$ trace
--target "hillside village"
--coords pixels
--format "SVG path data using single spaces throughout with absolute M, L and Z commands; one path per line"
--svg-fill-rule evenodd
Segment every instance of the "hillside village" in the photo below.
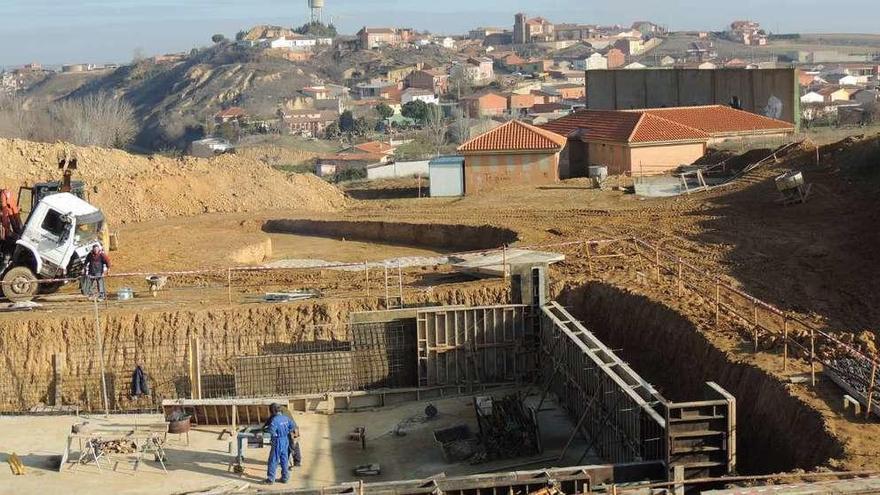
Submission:
M 131 66 L 80 64 L 65 65 L 56 73 L 35 63 L 3 73 L 1 90 L 36 102 L 101 91 L 128 96 L 140 121 L 136 142 L 141 149 L 175 148 L 203 156 L 226 152 L 261 135 L 289 135 L 325 141 L 317 172 L 364 167 L 391 159 L 400 143 L 412 143 L 400 156 L 424 158 L 451 150 L 475 136 L 512 119 L 539 126 L 588 107 L 586 75 L 591 71 L 615 69 L 636 70 L 689 69 L 706 70 L 796 68 L 800 107 L 799 124 L 808 127 L 870 124 L 878 115 L 877 64 L 870 54 L 845 54 L 830 50 L 799 51 L 743 57 L 730 52 L 730 46 L 767 48 L 775 38 L 754 21 L 733 21 L 725 32 L 669 33 L 665 27 L 646 21 L 611 26 L 559 23 L 521 13 L 514 16 L 511 27 L 476 27 L 463 36 L 440 36 L 403 27 L 365 26 L 353 35 L 339 35 L 334 27 L 315 22 L 296 29 L 277 26 L 257 26 L 238 33 L 233 40 L 216 34 L 212 47 L 136 60 Z M 372 141 L 387 142 L 393 151 L 382 155 L 358 152 L 354 144 Z M 167 112 L 173 108 L 178 117 L 171 119 Z M 183 102 L 175 94 L 193 96 Z

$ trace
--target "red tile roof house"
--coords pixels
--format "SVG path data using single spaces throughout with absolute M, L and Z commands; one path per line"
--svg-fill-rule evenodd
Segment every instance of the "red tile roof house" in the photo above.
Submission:
M 518 121 L 510 121 L 470 140 L 460 146 L 457 151 L 464 157 L 464 190 L 466 195 L 476 194 L 503 185 L 532 185 L 551 184 L 559 181 L 559 155 L 566 142 L 566 137 Z
M 508 100 L 505 96 L 492 92 L 477 94 L 461 98 L 460 102 L 467 115 L 473 118 L 487 116 L 496 116 L 504 114 L 507 110 L 508 106 Z
M 626 173 L 636 175 L 660 174 L 674 169 L 683 164 L 690 164 L 703 156 L 709 145 L 733 139 L 751 139 L 757 137 L 789 137 L 795 132 L 792 124 L 724 106 L 707 106 L 615 111 L 584 110 L 542 125 L 541 128 L 568 137 L 568 144 L 561 154 L 560 169 L 562 178 L 584 175 L 588 165 L 606 165 L 612 174 Z
M 240 121 L 244 119 L 247 115 L 244 109 L 237 107 L 230 107 L 215 114 L 214 118 L 215 122 L 219 124 L 234 121 Z

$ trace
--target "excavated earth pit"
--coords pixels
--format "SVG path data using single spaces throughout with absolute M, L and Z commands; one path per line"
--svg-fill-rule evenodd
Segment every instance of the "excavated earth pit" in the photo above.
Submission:
M 477 226 L 442 224 L 428 224 L 370 221 L 327 221 L 295 219 L 280 219 L 267 221 L 263 226 L 264 231 L 270 233 L 283 233 L 370 242 L 453 251 L 469 251 L 499 248 L 504 245 L 512 244 L 518 240 L 518 234 L 512 230 L 487 225 Z
M 790 471 L 796 469 L 811 470 L 843 455 L 844 445 L 826 429 L 822 415 L 792 394 L 782 382 L 762 369 L 733 357 L 712 344 L 691 320 L 667 306 L 632 292 L 602 282 L 592 282 L 563 289 L 557 300 L 565 306 L 606 344 L 613 348 L 645 378 L 652 383 L 670 400 L 686 400 L 698 396 L 706 381 L 715 381 L 737 398 L 737 447 L 738 471 L 743 474 L 764 474 Z

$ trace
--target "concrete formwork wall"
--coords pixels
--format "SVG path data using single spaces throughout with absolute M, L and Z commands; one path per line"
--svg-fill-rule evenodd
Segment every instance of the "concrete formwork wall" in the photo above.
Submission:
M 800 115 L 798 83 L 795 69 L 723 69 L 705 70 L 695 69 L 627 70 L 589 70 L 586 77 L 587 97 L 587 108 L 605 110 L 707 105 L 712 104 L 729 104 L 734 96 L 738 98 L 743 109 L 751 112 L 776 118 L 799 125 Z
M 540 348 L 543 375 L 558 402 L 579 427 L 602 458 L 615 463 L 654 460 L 666 461 L 666 423 L 664 417 L 650 405 L 660 405 L 664 402 L 648 383 L 641 379 L 562 308 L 554 303 L 542 309 Z
M 470 308 L 434 308 L 417 313 L 418 361 L 418 386 L 485 384 L 518 381 L 524 379 L 533 369 L 534 364 L 529 358 L 531 351 L 529 346 L 533 339 L 531 335 L 525 306 L 519 305 Z
M 188 368 L 190 340 L 199 337 L 201 350 L 202 393 L 205 398 L 233 396 L 235 387 L 236 357 L 297 352 L 313 342 L 343 341 L 347 339 L 349 315 L 354 312 L 370 311 L 385 307 L 378 298 L 339 301 L 306 301 L 295 303 L 249 305 L 242 307 L 134 312 L 102 312 L 100 322 L 104 345 L 103 364 L 111 410 L 123 411 L 156 406 L 164 399 L 190 398 L 191 388 Z M 40 405 L 71 406 L 90 411 L 102 410 L 101 389 L 101 361 L 96 342 L 94 317 L 89 315 L 42 314 L 40 318 L 17 318 L 0 327 L 0 345 L 6 357 L 0 365 L 0 413 L 27 411 Z M 414 305 L 459 304 L 477 306 L 507 301 L 509 292 L 505 286 L 484 285 L 477 287 L 436 288 L 432 293 L 409 296 L 407 302 Z M 131 400 L 130 387 L 132 372 L 136 365 L 141 365 L 148 376 L 151 396 L 137 400 Z M 415 358 L 414 354 L 408 359 L 407 368 L 415 376 Z M 372 373 L 380 374 L 388 365 L 377 362 Z

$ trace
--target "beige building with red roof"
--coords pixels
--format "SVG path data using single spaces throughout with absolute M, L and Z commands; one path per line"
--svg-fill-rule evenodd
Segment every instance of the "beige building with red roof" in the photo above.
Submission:
M 464 179 L 464 191 L 466 195 L 474 194 L 503 185 L 530 185 L 551 184 L 559 181 L 559 156 L 567 141 L 565 137 L 519 121 L 510 121 L 470 140 L 460 146 L 457 151 L 464 157 L 463 173 Z
M 697 107 L 684 107 L 619 111 L 609 110 L 583 110 L 543 125 L 541 128 L 567 137 L 568 143 L 561 155 L 560 166 L 562 178 L 584 175 L 589 165 L 605 165 L 612 174 L 650 175 L 663 173 L 684 164 L 690 164 L 704 155 L 708 145 L 733 139 L 746 140 L 757 137 L 786 138 L 794 132 L 794 126 L 790 123 L 719 105 Z

